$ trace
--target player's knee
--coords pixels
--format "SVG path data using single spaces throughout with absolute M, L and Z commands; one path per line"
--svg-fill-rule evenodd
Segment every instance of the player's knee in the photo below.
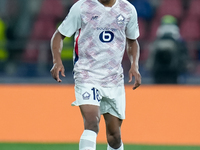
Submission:
M 99 126 L 100 118 L 98 117 L 94 117 L 96 118 L 90 118 L 86 120 L 85 121 L 84 125 L 85 123 L 85 129 L 94 131 L 94 132 L 98 133 L 99 131 Z
M 109 145 L 114 148 L 119 148 L 121 144 L 121 136 L 119 132 L 110 132 L 112 133 L 107 133 L 107 140 Z
M 111 138 L 109 138 L 110 142 L 119 143 L 121 143 L 121 137 L 119 133 L 112 133 L 114 134 L 110 134 L 107 136 Z

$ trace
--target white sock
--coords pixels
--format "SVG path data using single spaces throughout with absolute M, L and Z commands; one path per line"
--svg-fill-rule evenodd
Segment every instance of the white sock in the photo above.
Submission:
M 96 132 L 95 132 L 91 130 L 84 130 L 84 131 L 81 136 L 79 144 L 79 150 L 96 150 L 96 140 L 97 136 Z
M 109 143 L 107 146 L 107 150 L 124 150 L 123 142 L 120 147 L 117 149 L 115 149 L 109 146 Z

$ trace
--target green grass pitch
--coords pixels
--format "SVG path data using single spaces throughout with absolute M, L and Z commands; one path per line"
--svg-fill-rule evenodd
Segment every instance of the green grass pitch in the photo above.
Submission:
M 78 144 L 52 144 L 34 143 L 0 143 L 0 150 L 78 150 Z M 137 145 L 125 144 L 124 149 L 125 150 L 200 150 L 200 146 L 164 146 L 146 145 Z M 97 150 L 108 150 L 105 148 L 107 148 L 106 144 L 97 144 Z

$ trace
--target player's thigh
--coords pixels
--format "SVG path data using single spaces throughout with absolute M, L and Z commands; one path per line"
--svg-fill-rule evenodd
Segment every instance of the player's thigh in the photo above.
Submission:
M 85 125 L 90 124 L 94 124 L 94 125 L 99 123 L 100 119 L 100 110 L 99 106 L 91 105 L 80 105 L 79 107 L 83 118 L 84 120 Z
M 107 134 L 112 135 L 117 135 L 115 134 L 121 135 L 121 127 L 123 120 L 116 117 L 108 113 L 104 114 L 103 114 L 105 121 Z

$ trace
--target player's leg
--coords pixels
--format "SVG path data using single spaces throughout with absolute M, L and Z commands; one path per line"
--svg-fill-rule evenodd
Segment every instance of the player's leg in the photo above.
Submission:
M 106 126 L 106 133 L 108 145 L 107 150 L 123 150 L 124 148 L 123 149 L 123 144 L 121 138 L 121 128 L 122 120 L 108 113 L 107 113 L 103 115 L 105 120 Z
M 87 130 L 91 130 L 97 133 L 95 134 L 98 134 L 99 129 L 100 115 L 100 111 L 99 106 L 91 105 L 82 105 L 78 107 L 80 107 L 80 108 L 84 123 L 84 129 Z
M 118 86 L 116 87 L 106 88 L 101 91 L 102 95 L 105 97 L 101 100 L 100 111 L 101 109 L 101 114 L 103 114 L 105 120 L 106 128 L 106 133 L 108 145 L 107 150 L 122 150 L 124 149 L 123 144 L 121 138 L 121 127 L 123 120 L 124 118 L 125 120 L 125 102 L 126 104 L 125 95 L 125 91 L 124 86 Z
M 96 138 L 99 131 L 100 112 L 99 106 L 91 105 L 79 105 L 80 108 L 84 123 L 84 131 L 81 136 L 79 144 L 79 150 L 96 150 Z

